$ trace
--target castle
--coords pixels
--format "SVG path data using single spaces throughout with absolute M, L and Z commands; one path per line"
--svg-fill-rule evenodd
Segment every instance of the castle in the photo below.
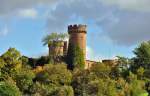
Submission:
M 88 26 L 84 25 L 78 24 L 80 25 L 70 25 L 68 26 L 69 42 L 65 41 L 54 41 L 54 43 L 52 44 L 59 43 L 59 46 L 50 45 L 48 46 L 49 48 L 49 54 L 51 54 L 51 52 L 56 52 L 54 53 L 60 56 L 62 56 L 67 55 L 68 47 L 73 46 L 77 46 L 83 51 L 85 64 L 85 69 L 87 69 L 91 67 L 92 65 L 96 63 L 96 61 L 86 60 L 86 43 L 87 27 Z M 103 60 L 103 63 L 110 64 L 108 65 L 113 65 L 115 64 L 114 60 Z

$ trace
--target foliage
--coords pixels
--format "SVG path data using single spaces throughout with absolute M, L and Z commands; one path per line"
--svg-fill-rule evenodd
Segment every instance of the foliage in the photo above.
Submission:
M 1 81 L 0 84 L 0 96 L 21 96 L 21 94 L 19 90 L 15 84 L 8 82 Z
M 142 78 L 144 75 L 145 69 L 142 67 L 140 67 L 137 71 L 137 75 L 139 79 L 143 79 Z
M 24 56 L 21 57 L 22 63 L 24 65 L 28 64 L 29 60 L 28 57 Z
M 147 93 L 145 89 L 144 91 L 144 85 L 145 85 L 143 81 L 137 80 L 133 80 L 130 84 L 131 92 L 131 96 L 143 96 L 141 95 Z
M 0 69 L 4 67 L 6 63 L 4 61 L 0 56 Z
M 39 82 L 35 82 L 30 88 L 29 91 L 31 95 L 32 93 L 32 96 L 44 96 L 42 95 L 47 96 L 52 96 L 49 94 L 53 94 L 56 90 L 58 87 L 54 85 L 43 84 Z
M 41 57 L 37 59 L 36 66 L 44 66 L 44 64 L 48 64 L 49 62 L 49 57 L 47 56 L 41 56 Z
M 18 51 L 14 48 L 9 48 L 7 52 L 2 55 L 1 57 L 4 61 L 5 62 L 5 66 L 1 69 L 2 71 L 3 72 L 7 74 L 11 74 L 10 75 L 16 72 L 21 68 L 22 64 L 21 55 L 19 51 Z
M 95 70 L 94 72 L 86 71 L 79 71 L 74 73 L 72 86 L 73 86 L 75 92 L 75 96 L 81 96 L 79 95 L 84 96 L 116 96 L 117 92 L 116 90 L 117 90 L 115 86 L 115 81 L 108 78 L 100 78 L 102 77 L 97 75 L 98 73 L 98 72 L 102 73 L 102 71 L 97 71 Z M 105 75 L 105 72 L 104 73 Z
M 111 74 L 112 78 L 117 78 L 121 77 L 125 78 L 129 75 L 129 71 L 132 70 L 130 68 L 133 62 L 131 59 L 125 57 L 117 56 L 117 64 L 112 70 L 113 72 Z
M 47 84 L 54 84 L 59 86 L 60 85 L 69 85 L 70 84 L 72 79 L 72 75 L 70 71 L 68 69 L 67 71 L 67 66 L 63 64 L 59 65 L 56 64 L 56 65 L 49 64 L 44 67 L 44 71 L 38 74 L 37 75 L 37 80 Z
M 28 90 L 29 88 L 33 83 L 33 79 L 35 78 L 35 74 L 30 70 L 23 70 L 25 69 L 21 70 L 22 71 L 18 72 L 18 75 L 17 73 L 15 77 L 16 83 L 16 84 L 21 91 L 24 92 Z
M 131 59 L 123 57 L 118 57 L 118 65 L 113 68 L 102 63 L 98 63 L 94 65 L 89 69 L 84 70 L 84 64 L 85 64 L 82 50 L 78 47 L 72 47 L 67 57 L 69 66 L 70 70 L 67 68 L 67 64 L 60 64 L 54 63 L 56 64 L 50 63 L 49 65 L 49 59 L 46 55 L 36 59 L 25 57 L 27 56 L 21 56 L 20 52 L 15 49 L 16 48 L 11 48 L 6 52 L 0 56 L 0 96 L 148 96 L 150 92 L 150 73 L 149 69 L 150 59 L 150 42 L 144 42 L 137 48 L 136 48 L 134 52 L 137 55 Z M 41 66 L 41 70 L 39 72 L 35 72 L 36 65 Z
M 70 86 L 61 86 L 63 87 L 59 87 L 56 91 L 51 94 L 51 96 L 74 96 L 74 92 L 72 87 Z
M 52 33 L 44 37 L 42 41 L 43 42 L 43 46 L 44 45 L 50 44 L 49 45 L 53 43 L 55 41 L 62 41 L 68 37 L 68 35 L 64 33 L 58 33 L 54 32 L 56 33 Z
M 99 80 L 98 87 L 99 88 L 98 91 L 98 96 L 117 96 L 117 91 L 115 87 L 115 82 L 112 80 L 106 79 L 102 80 L 103 79 Z
M 109 76 L 111 72 L 111 71 L 110 67 L 102 63 L 98 64 L 94 64 L 96 65 L 92 66 L 91 71 L 92 72 L 98 77 L 101 78 L 109 78 Z
M 135 65 L 133 66 L 137 69 L 140 67 L 146 68 L 144 69 L 150 68 L 150 41 L 147 42 L 144 42 L 138 47 L 134 50 L 134 54 L 137 56 L 133 59 L 135 60 Z
M 84 66 L 85 64 L 84 57 L 85 59 L 84 55 L 83 50 L 78 47 L 80 46 L 76 46 L 70 45 L 68 51 L 67 58 L 66 56 L 67 61 L 66 59 L 68 66 L 68 68 L 72 70 L 75 68 L 84 69 L 85 67 Z

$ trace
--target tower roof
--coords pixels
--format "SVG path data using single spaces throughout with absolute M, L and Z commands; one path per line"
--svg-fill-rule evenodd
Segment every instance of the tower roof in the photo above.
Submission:
M 68 28 L 68 32 L 69 34 L 73 32 L 74 32 L 83 33 L 81 32 L 86 33 L 86 27 L 88 26 L 80 24 L 79 25 L 75 24 L 76 25 L 69 25 Z

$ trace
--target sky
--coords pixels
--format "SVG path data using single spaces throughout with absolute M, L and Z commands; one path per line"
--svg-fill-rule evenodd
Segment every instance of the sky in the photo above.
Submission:
M 42 38 L 48 34 L 52 32 L 67 32 L 67 26 L 71 24 L 87 24 L 87 59 L 93 60 L 97 60 L 115 58 L 115 56 L 121 56 L 130 57 L 130 58 L 134 56 L 133 51 L 141 42 L 145 41 L 150 40 L 150 26 L 149 28 L 150 22 L 150 0 L 0 0 L 0 55 L 4 53 L 8 48 L 13 47 L 20 51 L 23 55 L 31 57 L 36 57 L 48 54 L 48 50 L 47 46 L 42 46 Z

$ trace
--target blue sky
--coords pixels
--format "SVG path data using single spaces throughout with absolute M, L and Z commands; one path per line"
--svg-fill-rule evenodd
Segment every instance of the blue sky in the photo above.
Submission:
M 47 46 L 43 46 L 41 41 L 44 36 L 53 32 L 67 32 L 67 26 L 70 24 L 85 24 L 88 26 L 87 31 L 88 31 L 87 38 L 87 58 L 93 60 L 97 60 L 104 59 L 113 58 L 118 55 L 128 57 L 133 57 L 134 55 L 132 51 L 139 45 L 141 41 L 149 40 L 150 34 L 150 0 L 69 0 L 71 1 L 65 0 L 7 0 L 1 0 L 0 3 L 0 54 L 4 53 L 9 47 L 14 47 L 20 51 L 24 55 L 31 57 L 36 57 L 47 54 L 48 52 Z

